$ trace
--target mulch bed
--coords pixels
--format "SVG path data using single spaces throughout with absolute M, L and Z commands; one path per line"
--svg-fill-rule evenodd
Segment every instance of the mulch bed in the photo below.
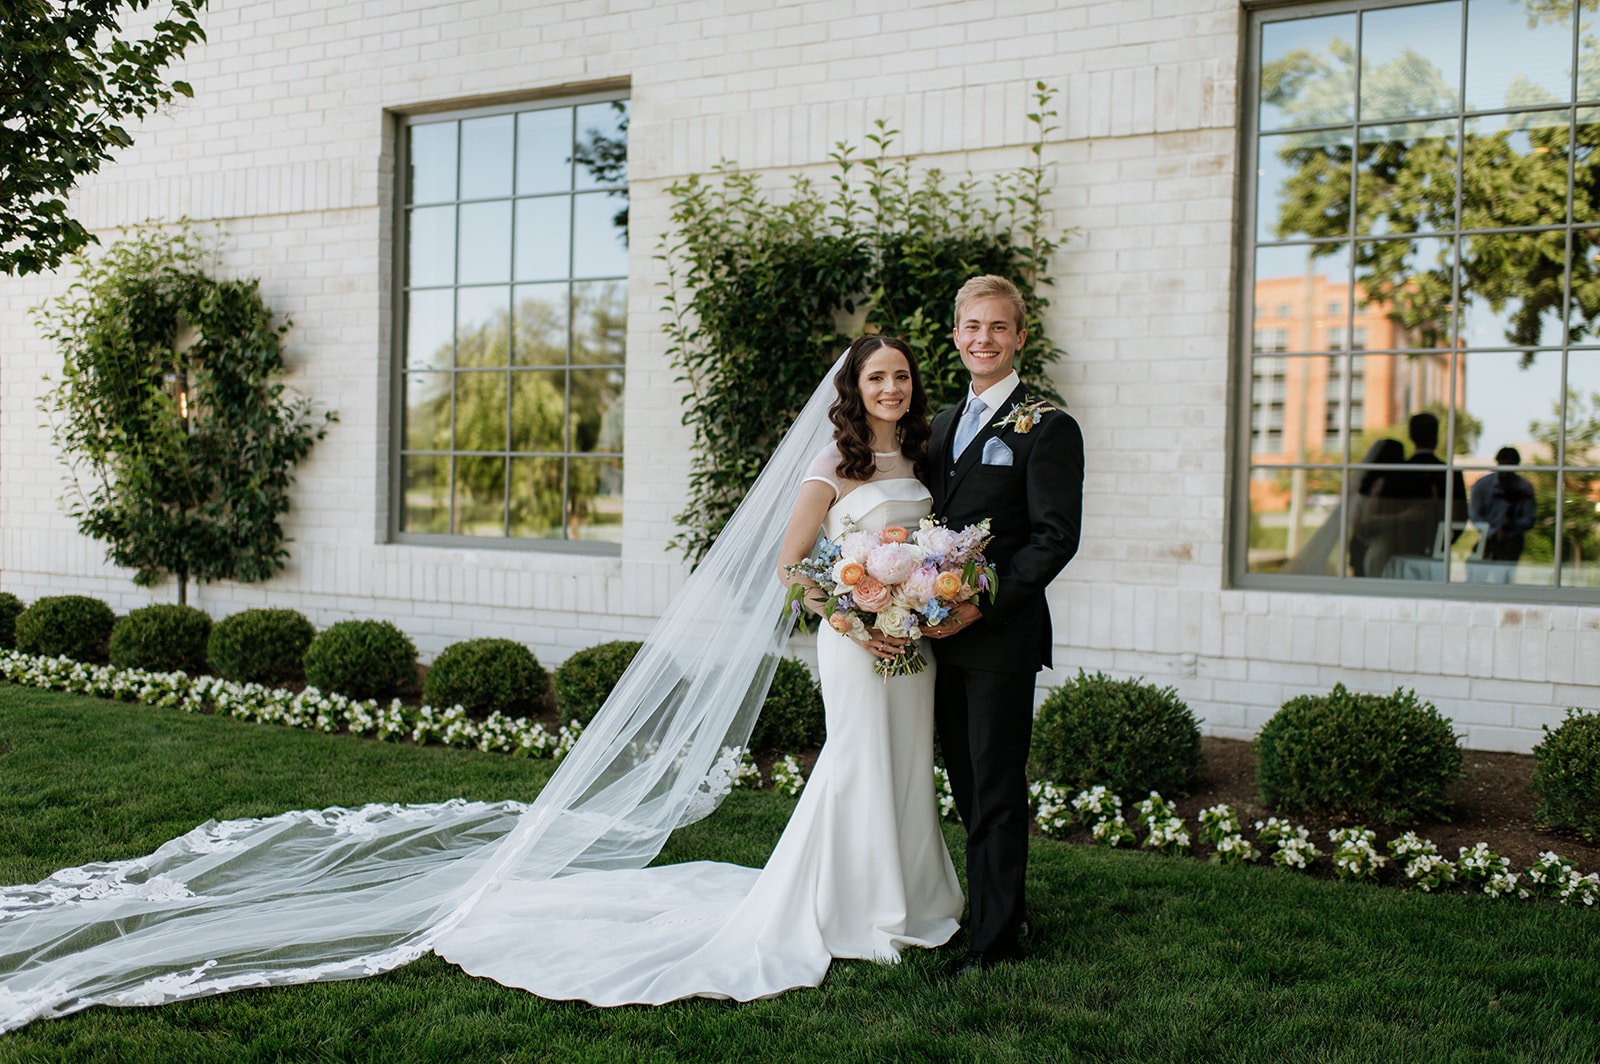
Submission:
M 1405 825 L 1366 824 L 1377 833 L 1379 853 L 1388 854 L 1384 844 L 1410 830 L 1435 843 L 1441 855 L 1456 861 L 1459 847 L 1485 842 L 1496 853 L 1511 860 L 1512 870 L 1522 872 L 1548 850 L 1575 862 L 1580 872 L 1600 871 L 1600 847 L 1570 835 L 1538 828 L 1531 817 L 1537 800 L 1527 786 L 1536 763 L 1531 755 L 1467 750 L 1462 775 L 1453 792 L 1449 820 L 1421 820 Z M 1248 741 L 1209 737 L 1201 740 L 1205 763 L 1201 780 L 1189 796 L 1177 799 L 1164 795 L 1189 824 L 1192 836 L 1199 811 L 1220 803 L 1234 807 L 1247 838 L 1254 839 L 1253 823 L 1275 814 L 1260 804 L 1255 775 L 1255 759 Z M 1312 840 L 1325 855 L 1307 869 L 1312 874 L 1333 878 L 1327 831 L 1345 824 L 1298 815 L 1276 814 L 1310 830 Z M 1074 827 L 1065 837 L 1066 841 L 1093 843 L 1086 827 Z M 1391 864 L 1380 874 L 1380 882 L 1401 883 L 1404 875 Z M 1145 795 L 1124 794 L 1124 812 L 1131 824 L 1135 814 L 1130 806 Z M 1202 845 L 1193 850 L 1200 857 L 1210 852 Z

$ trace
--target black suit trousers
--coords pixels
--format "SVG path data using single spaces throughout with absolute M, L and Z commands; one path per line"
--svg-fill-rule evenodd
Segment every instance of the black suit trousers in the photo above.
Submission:
M 969 897 L 969 949 L 1002 955 L 1016 952 L 1018 931 L 1025 914 L 1025 879 L 1031 810 L 1026 772 L 1033 717 L 1034 674 L 982 670 L 939 663 L 935 702 L 938 734 L 955 801 L 967 833 L 967 877 Z

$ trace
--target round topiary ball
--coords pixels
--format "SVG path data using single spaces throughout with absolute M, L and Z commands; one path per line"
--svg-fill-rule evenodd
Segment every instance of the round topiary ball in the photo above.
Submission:
M 417 652 L 411 640 L 391 622 L 378 620 L 349 620 L 336 623 L 313 639 L 304 656 L 306 682 L 320 690 L 334 692 L 356 699 L 386 699 L 413 685 L 416 678 Z
M 1448 719 L 1408 689 L 1385 695 L 1353 693 L 1340 684 L 1326 695 L 1305 695 L 1290 700 L 1263 726 L 1254 743 L 1257 777 L 1262 803 L 1271 809 L 1346 820 L 1404 824 L 1417 818 L 1442 815 L 1449 808 L 1448 792 L 1462 771 L 1463 751 Z
M 639 641 L 617 640 L 595 645 L 576 652 L 554 671 L 554 685 L 557 707 L 561 722 L 587 724 L 605 701 L 642 645 Z
M 512 717 L 538 714 L 550 682 L 546 671 L 527 647 L 508 639 L 484 638 L 453 644 L 441 653 L 426 673 L 422 697 L 426 704 L 438 708 L 460 705 L 473 717 L 486 717 L 495 710 Z
M 820 687 L 804 664 L 794 658 L 784 658 L 779 661 L 765 701 L 753 729 L 749 745 L 753 750 L 776 753 L 794 753 L 820 747 L 826 736 L 825 714 Z
M 305 678 L 304 657 L 316 634 L 316 629 L 306 617 L 293 609 L 248 609 L 229 616 L 214 624 L 207 645 L 207 661 L 212 671 L 227 680 L 271 685 L 302 682 Z
M 0 592 L 0 649 L 15 649 L 15 627 L 17 618 L 25 608 L 18 596 L 5 592 Z
M 158 604 L 134 610 L 116 623 L 111 635 L 108 654 L 113 666 L 159 672 L 181 671 L 193 675 L 205 673 L 207 641 L 212 627 L 211 619 L 204 611 L 186 605 Z
M 1574 708 L 1568 710 L 1567 719 L 1555 729 L 1544 726 L 1545 739 L 1533 749 L 1537 764 L 1529 786 L 1539 798 L 1534 817 L 1539 827 L 1572 831 L 1589 842 L 1600 842 L 1600 712 L 1583 713 Z
M 117 618 L 109 605 L 88 596 L 67 595 L 41 598 L 18 616 L 16 624 L 16 649 L 24 653 L 53 657 L 64 656 L 82 662 L 99 664 L 106 660 L 109 640 Z
M 1080 669 L 1079 674 L 1050 693 L 1035 715 L 1030 754 L 1034 777 L 1072 789 L 1103 785 L 1122 795 L 1142 795 L 1153 789 L 1167 795 L 1185 794 L 1197 778 L 1202 762 L 1200 729 L 1191 711 L 1172 687 L 1160 688 L 1140 680 L 1118 680 L 1102 673 L 1088 674 Z

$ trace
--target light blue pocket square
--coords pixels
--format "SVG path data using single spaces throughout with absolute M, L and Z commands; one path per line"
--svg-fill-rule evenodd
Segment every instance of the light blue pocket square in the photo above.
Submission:
M 984 443 L 981 459 L 981 464 L 988 466 L 1011 466 L 1013 462 L 1013 452 L 999 438 L 991 438 Z

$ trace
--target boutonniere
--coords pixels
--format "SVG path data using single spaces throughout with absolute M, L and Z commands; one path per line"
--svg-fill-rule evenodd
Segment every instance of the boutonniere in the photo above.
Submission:
M 1031 402 L 1022 402 L 1013 407 L 1008 414 L 992 426 L 998 428 L 1012 428 L 1019 434 L 1028 434 L 1042 414 L 1057 409 L 1045 400 L 1035 400 Z

